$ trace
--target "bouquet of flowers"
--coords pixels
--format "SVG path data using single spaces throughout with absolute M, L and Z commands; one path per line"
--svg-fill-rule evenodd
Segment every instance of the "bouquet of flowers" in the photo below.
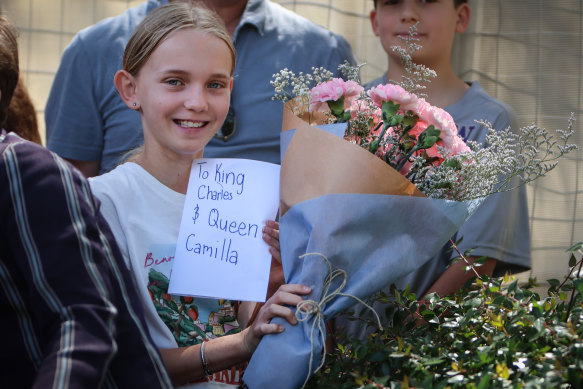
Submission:
M 312 291 L 303 305 L 296 308 L 297 327 L 277 318 L 273 320 L 286 328 L 282 334 L 264 336 L 245 371 L 244 380 L 250 389 L 270 387 L 274 381 L 281 388 L 298 388 L 323 364 L 326 321 L 381 289 L 420 267 L 443 246 L 487 195 L 515 187 L 515 177 L 523 184 L 545 174 L 557 164 L 555 160 L 576 147 L 566 143 L 573 129 L 561 132 L 559 143 L 546 131 L 533 126 L 524 128 L 517 134 L 507 131 L 495 132 L 488 123 L 487 148 L 465 143 L 458 135 L 453 118 L 443 110 L 432 106 L 423 99 L 422 82 L 431 76 L 431 71 L 412 63 L 409 52 L 403 52 L 404 61 L 409 60 L 409 76 L 399 85 L 378 85 L 365 93 L 358 81 L 358 68 L 344 67 L 347 80 L 335 79 L 324 69 L 315 69 L 312 75 L 296 75 L 285 69 L 274 77 L 276 96 L 285 101 L 282 129 L 282 161 L 280 185 L 280 239 L 283 269 L 287 283 L 301 283 L 311 287 Z

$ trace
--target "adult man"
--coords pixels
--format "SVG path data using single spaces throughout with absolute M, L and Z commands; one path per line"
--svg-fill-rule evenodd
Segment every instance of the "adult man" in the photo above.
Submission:
M 5 335 L 0 356 L 0 388 L 99 388 L 170 388 L 171 384 L 158 353 L 149 336 L 144 323 L 140 303 L 109 228 L 99 213 L 97 204 L 91 195 L 86 181 L 77 171 L 60 158 L 39 145 L 24 140 L 15 134 L 0 130 L 0 263 L 0 328 Z M 7 109 L 19 76 L 16 32 L 10 23 L 0 15 L 0 125 L 5 121 Z
M 230 113 L 221 132 L 210 142 L 205 151 L 205 157 L 228 157 L 247 158 L 279 163 L 279 136 L 282 114 L 281 102 L 271 100 L 274 92 L 269 82 L 273 74 L 286 67 L 295 72 L 311 73 L 311 68 L 322 66 L 333 71 L 346 60 L 354 62 L 349 45 L 344 39 L 267 0 L 202 0 L 221 17 L 233 39 L 237 53 L 237 66 L 235 70 Z M 168 0 L 150 0 L 115 17 L 105 20 L 80 32 L 65 52 L 48 100 L 46 109 L 47 147 L 69 160 L 89 177 L 110 170 L 123 158 L 126 152 L 140 145 L 142 141 L 139 114 L 127 109 L 117 94 L 113 85 L 113 76 L 121 66 L 121 53 L 135 26 L 153 9 L 168 2 Z

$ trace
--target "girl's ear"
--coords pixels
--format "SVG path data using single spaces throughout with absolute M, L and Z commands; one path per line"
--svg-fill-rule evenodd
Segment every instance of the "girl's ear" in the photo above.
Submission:
M 380 33 L 378 29 L 377 19 L 376 18 L 377 14 L 376 13 L 376 9 L 372 9 L 369 15 L 372 29 L 376 37 L 380 36 Z
M 233 77 L 231 77 L 229 86 L 230 92 L 232 92 L 233 84 Z
M 119 70 L 114 77 L 114 83 L 117 89 L 120 96 L 126 105 L 130 108 L 134 110 L 139 109 L 139 102 L 137 99 L 137 87 L 135 78 L 128 72 L 124 70 Z
M 469 27 L 471 15 L 471 11 L 470 7 L 468 3 L 463 3 L 456 9 L 457 17 L 457 21 L 455 31 L 457 33 L 461 33 L 465 32 L 468 27 Z

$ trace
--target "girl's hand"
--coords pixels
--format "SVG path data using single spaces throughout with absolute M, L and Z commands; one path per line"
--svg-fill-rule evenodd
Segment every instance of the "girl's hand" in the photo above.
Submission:
M 263 229 L 263 240 L 270 246 L 269 251 L 273 258 L 275 258 L 279 262 L 281 262 L 281 256 L 279 238 L 279 223 L 269 219 Z
M 269 285 L 268 283 L 267 300 L 271 297 L 285 281 L 281 261 L 281 256 L 279 238 L 279 223 L 269 219 L 263 229 L 263 240 L 270 245 L 269 250 L 272 257 L 271 263 Z
M 263 335 L 279 333 L 283 331 L 284 327 L 280 325 L 270 323 L 272 318 L 277 316 L 285 318 L 291 324 L 295 325 L 297 322 L 293 312 L 289 306 L 295 307 L 299 302 L 303 300 L 302 295 L 310 294 L 311 290 L 308 286 L 297 284 L 283 284 L 277 291 L 260 309 L 254 322 L 246 329 L 243 341 L 245 346 L 249 353 L 252 353 L 257 347 Z

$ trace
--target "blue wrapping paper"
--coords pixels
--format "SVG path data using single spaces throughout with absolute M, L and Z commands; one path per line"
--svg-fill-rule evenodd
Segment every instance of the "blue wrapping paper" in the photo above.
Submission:
M 354 305 L 355 298 L 364 299 L 420 267 L 440 249 L 479 205 L 480 201 L 460 202 L 425 198 L 411 190 L 409 182 L 382 161 L 366 151 L 339 138 L 344 131 L 336 126 L 331 128 L 336 136 L 329 135 L 289 116 L 297 130 L 282 132 L 282 156 L 286 155 L 281 169 L 280 208 L 283 214 L 280 220 L 280 242 L 283 267 L 286 283 L 298 283 L 311 287 L 312 293 L 304 298 L 315 302 L 328 301 L 319 306 L 321 315 L 308 315 L 305 320 L 293 326 L 280 317 L 272 320 L 285 328 L 283 333 L 264 336 L 246 368 L 243 380 L 250 389 L 274 388 L 293 389 L 301 387 L 317 369 L 321 363 L 325 337 L 323 323 Z M 328 289 L 325 283 L 331 272 L 340 269 L 346 273 L 346 283 L 340 293 L 329 300 L 324 292 L 336 290 L 343 278 L 334 278 Z
M 327 262 L 315 254 L 299 258 L 304 253 L 320 253 L 326 256 L 334 269 L 346 270 L 348 282 L 342 292 L 361 298 L 367 297 L 421 266 L 450 238 L 469 215 L 474 204 L 407 196 L 355 194 L 331 194 L 302 202 L 292 207 L 280 220 L 281 251 L 286 282 L 304 284 L 312 287 L 312 292 L 306 299 L 321 301 L 324 281 L 329 272 Z M 323 349 L 322 336 L 317 327 L 312 335 L 312 325 L 316 317 L 312 316 L 308 320 L 293 326 L 279 317 L 272 320 L 284 326 L 285 330 L 282 334 L 264 336 L 245 371 L 244 380 L 250 389 L 278 387 L 284 389 L 300 388 L 308 376 L 308 370 L 312 359 L 311 376 L 320 363 Z M 347 296 L 338 296 L 323 307 L 324 319 L 328 320 L 353 305 L 355 300 Z M 340 280 L 335 280 L 331 286 L 332 291 Z

